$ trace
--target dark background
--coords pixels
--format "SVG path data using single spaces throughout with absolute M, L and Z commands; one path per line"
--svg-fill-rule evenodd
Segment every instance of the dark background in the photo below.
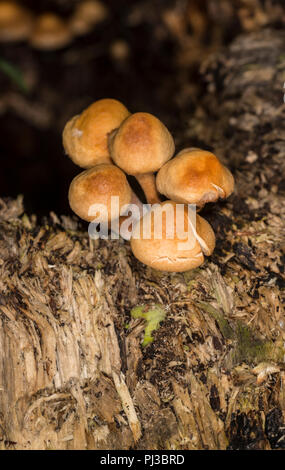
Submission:
M 63 152 L 61 134 L 66 121 L 97 99 L 108 97 L 119 99 L 133 112 L 144 111 L 153 113 L 163 120 L 175 137 L 178 151 L 182 146 L 203 145 L 203 142 L 184 141 L 188 120 L 193 114 L 199 103 L 199 98 L 205 89 L 199 74 L 200 63 L 211 53 L 230 41 L 245 28 L 240 10 L 240 1 L 236 4 L 223 0 L 196 1 L 190 0 L 108 0 L 104 2 L 110 12 L 106 20 L 96 26 L 90 34 L 74 39 L 70 45 L 57 51 L 42 51 L 34 49 L 26 42 L 0 44 L 0 59 L 12 65 L 23 81 L 26 91 L 0 69 L 0 195 L 13 197 L 23 193 L 26 211 L 47 214 L 52 211 L 62 214 L 70 213 L 67 198 L 68 187 L 73 177 L 82 170 L 75 166 Z M 72 13 L 77 2 L 73 0 L 27 0 L 20 2 L 36 13 L 53 10 L 66 20 Z M 118 40 L 123 41 L 127 53 L 125 57 L 120 57 L 111 50 Z M 260 27 L 254 23 L 253 29 Z M 273 20 L 278 24 L 278 17 Z

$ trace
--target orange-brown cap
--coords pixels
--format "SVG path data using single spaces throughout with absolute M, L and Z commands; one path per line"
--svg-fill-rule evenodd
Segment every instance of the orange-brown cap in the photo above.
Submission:
M 156 180 L 157 188 L 160 193 L 177 202 L 194 204 L 201 206 L 208 202 L 214 202 L 219 198 L 226 198 L 234 191 L 234 179 L 231 173 L 218 159 L 213 153 L 203 150 L 194 148 L 185 149 L 178 153 L 177 156 L 165 164 L 158 173 Z
M 151 114 L 142 112 L 133 114 L 126 119 L 119 128 L 110 136 L 109 145 L 112 158 L 116 164 L 128 174 L 133 175 L 145 174 L 157 171 L 160 167 L 172 157 L 175 149 L 173 138 L 168 130 L 161 121 Z
M 125 175 L 119 168 L 111 164 L 100 164 L 90 169 L 84 171 L 75 177 L 71 183 L 68 196 L 71 209 L 82 219 L 90 222 L 95 219 L 96 214 L 92 208 L 93 204 L 102 204 L 106 206 L 108 213 L 107 218 L 101 221 L 106 222 L 112 220 L 111 205 L 111 196 L 119 196 L 119 209 L 126 204 L 130 204 L 132 196 L 132 191 Z
M 26 39 L 29 35 L 32 28 L 32 15 L 24 8 L 16 3 L 7 1 L 0 1 L 0 41 L 18 41 Z
M 103 3 L 96 0 L 86 0 L 77 4 L 74 13 L 71 18 L 69 24 L 72 32 L 76 35 L 80 35 L 85 34 L 91 31 L 96 24 L 99 23 L 105 19 L 108 13 L 107 9 Z
M 188 215 L 187 205 L 183 208 L 182 218 L 178 219 L 180 225 L 180 229 L 188 233 L 188 239 L 182 240 L 178 230 L 179 228 L 176 222 L 177 204 L 172 201 L 165 201 L 146 214 L 135 227 L 132 234 L 131 243 L 131 248 L 135 257 L 145 264 L 157 270 L 173 272 L 183 272 L 200 266 L 204 261 L 204 255 L 208 256 L 213 252 L 215 245 L 215 236 L 213 230 L 206 220 L 194 213 L 190 218 Z M 162 209 L 162 222 L 161 239 L 156 239 L 155 224 L 156 216 L 159 216 Z M 174 228 L 173 233 L 171 233 L 169 215 L 174 217 Z M 196 228 L 191 222 L 193 215 L 196 219 Z M 181 227 L 184 218 L 184 227 Z M 149 235 L 147 228 L 150 227 Z
M 114 99 L 101 99 L 92 104 L 79 115 L 75 116 L 67 122 L 63 132 L 63 143 L 65 150 L 74 163 L 83 168 L 90 168 L 98 163 L 107 162 L 111 162 L 107 140 L 109 133 L 120 126 L 124 119 L 126 119 L 130 114 L 126 107 L 120 102 Z
M 34 47 L 40 49 L 47 50 L 51 50 L 60 48 L 64 47 L 71 42 L 72 36 L 70 31 L 68 27 L 64 21 L 60 17 L 55 14 L 51 13 L 45 13 L 38 16 L 34 24 L 33 30 L 30 37 L 30 44 Z

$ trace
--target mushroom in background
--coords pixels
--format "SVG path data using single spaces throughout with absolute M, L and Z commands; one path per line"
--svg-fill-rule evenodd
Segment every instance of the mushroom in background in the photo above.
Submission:
M 225 199 L 234 191 L 234 179 L 230 171 L 223 165 L 213 153 L 203 150 L 195 148 L 189 148 L 181 151 L 171 160 L 166 163 L 159 171 L 156 178 L 157 187 L 159 192 L 169 198 L 177 202 L 184 203 L 195 204 L 200 208 L 209 202 L 215 202 L 220 198 Z
M 109 49 L 111 57 L 116 61 L 120 63 L 123 63 L 129 58 L 130 54 L 130 47 L 128 43 L 128 42 L 122 39 L 116 39 L 116 40 L 112 42 Z
M 26 39 L 30 34 L 32 28 L 33 22 L 33 17 L 31 13 L 21 6 L 16 3 L 12 2 L 4 1 L 0 1 L 0 41 L 4 42 L 17 41 L 21 41 Z
M 90 168 L 100 163 L 111 163 L 111 159 L 107 143 L 108 134 L 121 125 L 121 124 L 130 114 L 126 107 L 118 101 L 113 99 L 103 99 L 97 101 L 92 104 L 79 115 L 75 116 L 67 122 L 63 132 L 63 145 L 66 152 L 74 163 L 83 168 Z
M 55 14 L 51 13 L 44 13 L 36 18 L 33 29 L 30 36 L 29 41 L 32 46 L 39 49 L 48 50 L 59 49 L 69 44 L 72 40 L 72 36 L 68 26 L 66 24 L 60 17 Z
M 177 204 L 173 201 L 165 201 L 146 214 L 134 228 L 131 239 L 131 248 L 134 255 L 141 262 L 157 270 L 172 272 L 182 272 L 196 268 L 204 262 L 204 255 L 208 256 L 213 252 L 215 245 L 215 236 L 213 230 L 206 220 L 196 214 L 196 228 L 194 228 L 188 216 L 187 205 L 184 209 L 184 229 L 188 234 L 188 240 L 181 240 L 179 237 L 179 229 L 176 225 Z M 155 214 L 163 208 L 165 211 L 162 215 L 162 224 L 161 239 L 156 239 L 154 226 Z M 169 226 L 167 222 L 167 212 L 170 211 L 174 214 L 174 237 L 168 239 Z M 150 227 L 150 237 L 146 238 L 143 231 Z
M 154 172 L 160 169 L 164 163 L 168 161 L 173 156 L 175 148 L 174 141 L 169 131 L 161 121 L 151 114 L 139 112 L 132 115 L 125 120 L 118 129 L 113 132 L 109 138 L 109 145 L 111 156 L 114 162 L 128 174 L 136 177 L 144 192 L 147 200 L 150 204 L 161 202 L 159 195 L 156 188 Z
M 93 0 L 87 0 L 79 3 L 76 7 L 74 12 L 69 21 L 69 26 L 71 30 L 74 35 L 83 35 L 89 33 L 93 29 L 95 25 L 105 20 L 108 15 L 108 11 L 105 5 L 99 1 Z

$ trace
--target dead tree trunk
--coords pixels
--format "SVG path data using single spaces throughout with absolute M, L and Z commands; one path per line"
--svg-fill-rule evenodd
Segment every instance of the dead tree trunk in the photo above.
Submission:
M 285 140 L 283 90 L 285 78 L 285 35 L 281 32 L 264 31 L 238 38 L 226 51 L 210 59 L 201 72 L 208 89 L 195 116 L 189 117 L 189 130 L 179 138 L 182 146 L 198 145 L 212 147 L 234 170 L 237 181 L 235 195 L 227 202 L 206 209 L 205 215 L 216 230 L 218 242 L 214 255 L 202 268 L 183 274 L 157 273 L 143 266 L 132 257 L 127 243 L 120 241 L 90 241 L 74 220 L 53 215 L 42 224 L 24 214 L 21 200 L 2 202 L 0 244 L 0 445 L 2 449 L 267 449 L 284 447 L 285 378 L 284 365 L 285 318 L 282 302 L 284 291 L 284 168 Z M 142 305 L 160 304 L 167 314 L 165 320 L 154 333 L 154 341 L 145 348 L 141 346 L 144 327 L 143 320 L 130 318 L 131 308 Z

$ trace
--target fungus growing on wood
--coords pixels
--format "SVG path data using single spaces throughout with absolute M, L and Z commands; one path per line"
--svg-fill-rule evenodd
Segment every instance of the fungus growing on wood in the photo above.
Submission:
M 123 171 L 114 165 L 110 164 L 99 164 L 90 169 L 84 171 L 75 177 L 71 183 L 69 190 L 69 203 L 72 210 L 81 218 L 86 221 L 91 222 L 97 214 L 91 208 L 96 204 L 103 204 L 106 208 L 106 219 L 102 219 L 102 223 L 108 222 L 112 219 L 111 204 L 111 197 L 116 195 L 119 199 L 119 210 L 125 205 L 131 204 L 132 200 L 132 190 Z
M 133 231 L 131 241 L 131 248 L 134 255 L 141 262 L 157 270 L 172 272 L 183 272 L 200 266 L 204 261 L 204 255 L 208 256 L 213 252 L 215 245 L 215 236 L 213 230 L 206 220 L 196 214 L 196 228 L 192 222 L 186 206 L 183 209 L 183 219 L 177 223 L 177 209 L 178 205 L 172 201 L 166 201 L 159 205 L 155 206 L 153 210 L 144 215 Z M 162 210 L 161 236 L 157 237 L 155 222 L 156 220 L 155 215 Z M 168 214 L 173 215 L 173 233 L 169 232 L 169 223 Z M 182 229 L 186 234 L 186 239 L 181 238 Z
M 63 142 L 65 150 L 74 162 L 87 170 L 76 177 L 71 184 L 69 194 L 70 206 L 78 216 L 91 223 L 96 215 L 89 208 L 95 204 L 103 204 L 109 209 L 104 220 L 112 231 L 111 196 L 118 196 L 120 202 L 119 206 L 118 229 L 115 233 L 130 241 L 134 256 L 143 263 L 157 270 L 173 272 L 181 272 L 196 268 L 204 262 L 204 257 L 212 254 L 215 246 L 215 234 L 207 221 L 195 213 L 189 205 L 196 204 L 200 209 L 208 202 L 214 202 L 221 198 L 227 198 L 234 190 L 234 180 L 231 173 L 213 153 L 197 148 L 188 148 L 181 151 L 172 159 L 175 148 L 173 137 L 161 121 L 149 113 L 141 112 L 131 114 L 123 104 L 113 99 L 103 99 L 93 103 L 79 115 L 74 117 L 66 124 L 63 134 Z M 149 204 L 156 204 L 149 212 L 145 213 L 141 203 L 129 185 L 125 174 L 135 176 L 142 188 Z M 156 218 L 160 211 L 162 216 L 161 235 L 157 238 L 156 225 Z M 169 219 L 167 213 L 173 212 L 172 225 L 174 232 L 169 238 Z M 139 209 L 134 217 L 131 204 L 136 204 Z M 166 196 L 169 200 L 162 202 L 159 194 Z M 183 213 L 177 210 L 182 205 Z M 121 206 L 127 206 L 122 213 Z
M 154 173 L 158 170 L 173 156 L 175 148 L 174 141 L 170 133 L 161 121 L 151 114 L 142 112 L 133 114 L 123 121 L 120 127 L 111 134 L 109 140 L 109 145 L 111 156 L 114 162 L 128 174 L 136 177 L 144 192 L 147 200 L 149 204 L 161 202 L 156 187 Z
M 221 198 L 223 199 L 229 196 L 234 190 L 234 180 L 231 173 L 218 159 L 213 153 L 203 150 L 195 148 L 181 150 L 173 159 L 169 161 L 159 170 L 156 180 L 158 191 L 170 199 L 182 203 L 196 204 L 197 206 L 202 207 L 208 202 L 214 202 Z
M 121 124 L 130 114 L 126 107 L 120 102 L 114 99 L 101 99 L 92 104 L 79 115 L 75 116 L 67 122 L 63 132 L 63 144 L 66 152 L 74 163 L 83 168 L 90 168 L 100 163 L 111 163 L 107 140 L 108 134 L 121 125 Z

